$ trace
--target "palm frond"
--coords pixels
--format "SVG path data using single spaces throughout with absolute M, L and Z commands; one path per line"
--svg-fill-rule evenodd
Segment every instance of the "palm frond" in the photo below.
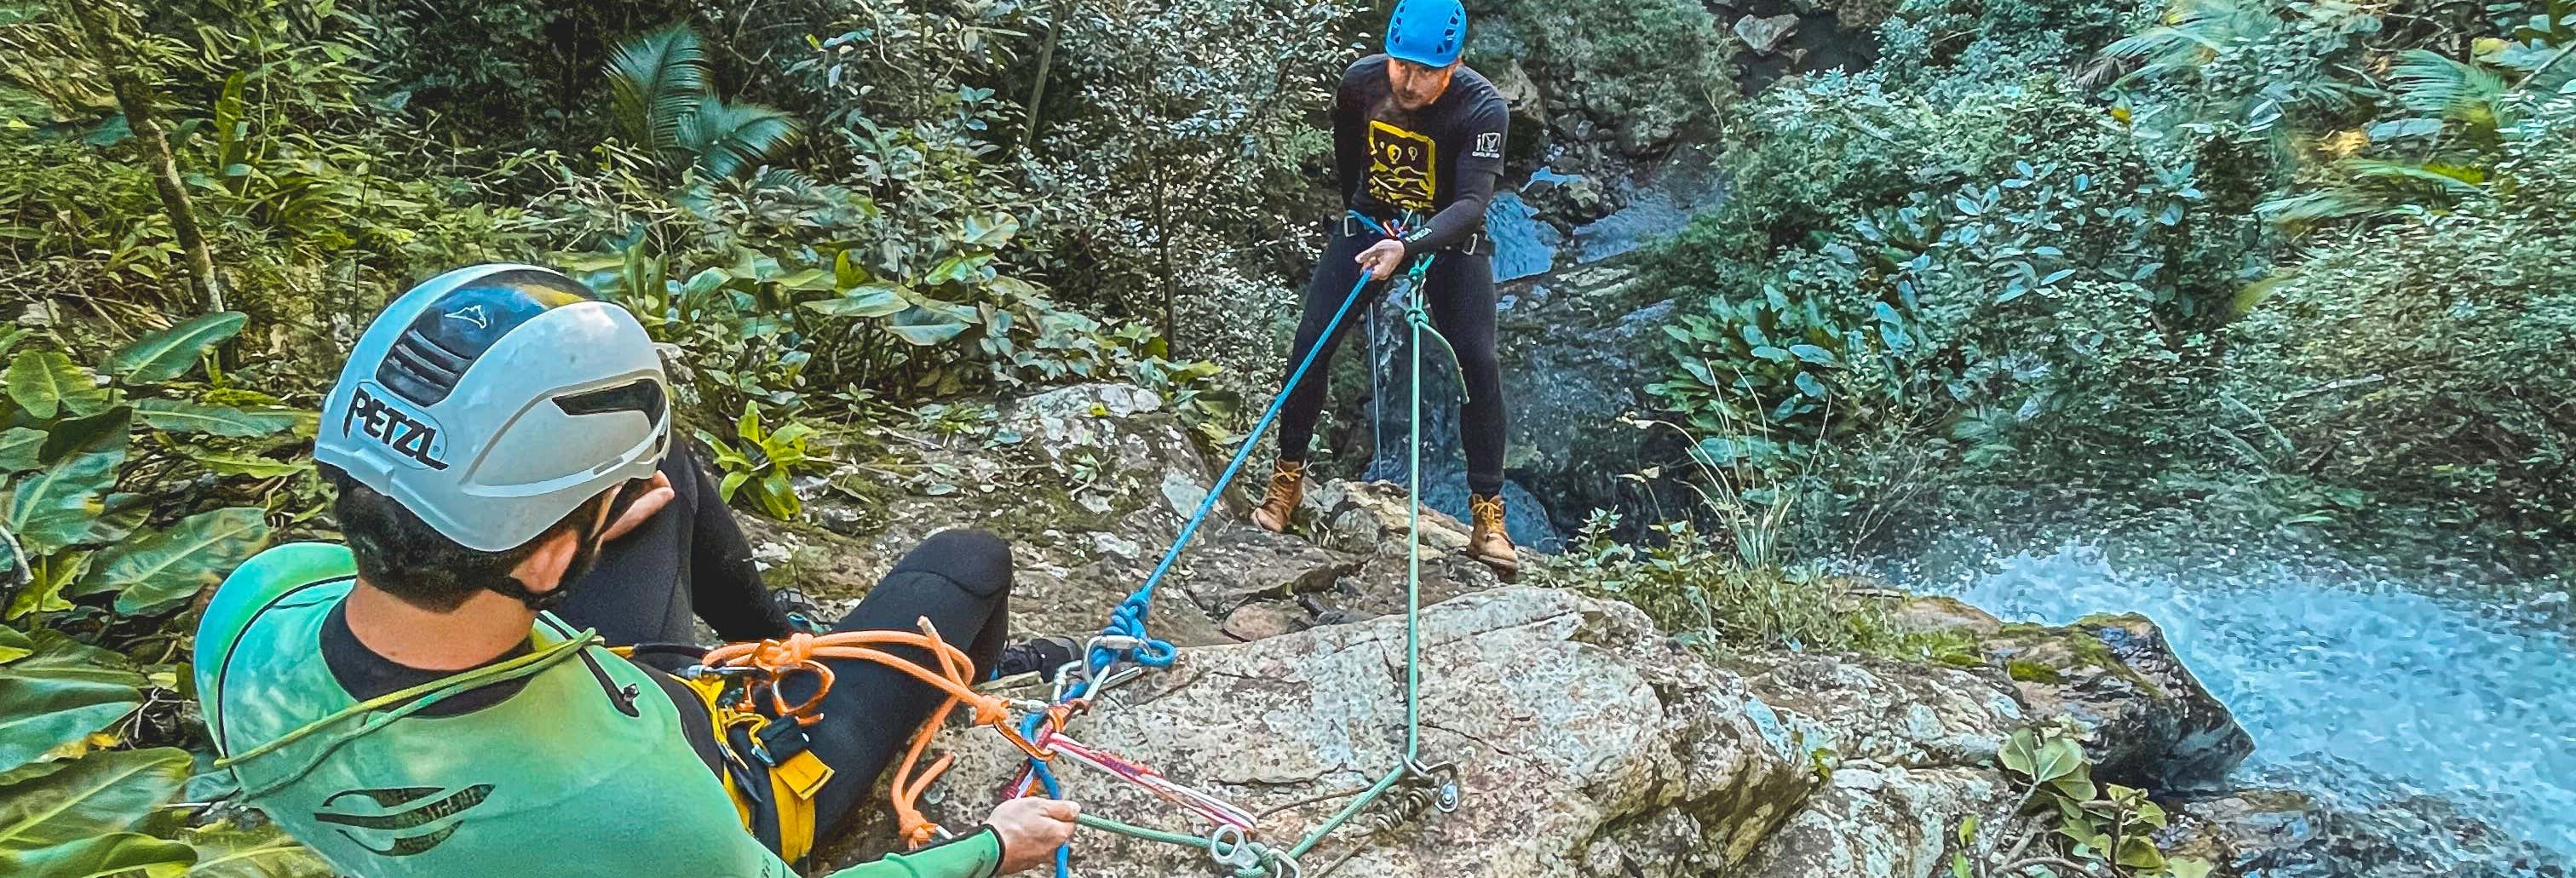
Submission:
M 2389 73 L 2393 89 L 2402 105 L 2420 114 L 2455 118 L 2483 114 L 2491 115 L 2494 104 L 2507 90 L 2507 85 L 2501 77 L 2483 67 L 2455 60 L 2427 50 L 2417 49 L 2405 52 Z
M 707 175 L 728 178 L 757 167 L 792 144 L 802 131 L 801 124 L 783 111 L 759 104 L 727 103 L 712 96 L 703 96 L 694 103 L 693 109 L 682 118 L 675 141 L 679 148 L 696 155 L 698 167 Z
M 707 65 L 700 39 L 687 24 L 674 24 L 640 36 L 616 47 L 606 70 L 611 80 L 614 112 L 621 127 L 637 145 L 657 154 L 678 144 L 681 125 L 708 91 Z

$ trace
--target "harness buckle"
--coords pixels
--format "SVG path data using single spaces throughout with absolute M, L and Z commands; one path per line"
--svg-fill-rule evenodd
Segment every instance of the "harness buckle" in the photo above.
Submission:
M 753 755 L 766 765 L 775 768 L 809 748 L 811 742 L 802 725 L 793 716 L 780 716 L 752 731 Z

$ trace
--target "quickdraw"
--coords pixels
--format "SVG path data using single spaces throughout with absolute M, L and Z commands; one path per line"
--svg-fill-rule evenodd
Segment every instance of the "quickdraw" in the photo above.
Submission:
M 1153 769 L 1110 752 L 1083 744 L 1057 730 L 1044 731 L 1036 742 L 1058 757 L 1088 766 L 1143 788 L 1172 803 L 1211 822 L 1247 835 L 1255 833 L 1257 818 L 1221 798 L 1170 780 Z M 1025 768 L 1006 788 L 1012 797 L 1028 795 L 1036 781 L 1031 771 Z

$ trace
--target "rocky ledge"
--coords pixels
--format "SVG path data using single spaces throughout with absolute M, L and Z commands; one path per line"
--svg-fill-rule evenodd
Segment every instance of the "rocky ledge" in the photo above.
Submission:
M 1422 759 L 1455 764 L 1465 795 L 1453 814 L 1420 807 L 1381 810 L 1331 836 L 1301 858 L 1309 876 L 1344 858 L 1333 874 L 1811 878 L 1926 878 L 1947 872 L 1948 845 L 1962 819 L 1998 820 L 2021 800 L 1995 755 L 2015 729 L 2058 718 L 2086 730 L 2106 778 L 2192 783 L 2225 775 L 2251 744 L 2142 617 L 2105 617 L 2062 628 L 2006 625 L 1956 602 L 1905 604 L 1898 614 L 1916 624 L 1954 628 L 1977 647 L 1966 667 L 1796 652 L 1710 657 L 1679 647 L 1632 606 L 1562 591 L 1504 586 L 1461 554 L 1464 526 L 1427 513 L 1423 558 Z M 1260 841 L 1292 845 L 1352 792 L 1400 764 L 1405 743 L 1404 496 L 1390 485 L 1330 483 L 1313 489 L 1298 533 L 1271 535 L 1243 524 L 1241 497 L 1222 502 L 1157 599 L 1154 632 L 1185 646 L 1175 667 L 1128 684 L 1075 724 L 1072 734 L 1262 815 Z M 807 525 L 756 525 L 754 544 L 773 572 L 834 604 L 853 601 L 915 540 L 949 526 L 987 527 L 1012 540 L 1019 569 L 1011 620 L 1020 632 L 1089 632 L 1151 570 L 1221 468 L 1149 392 L 1121 385 L 1085 385 L 992 404 L 961 429 L 905 429 L 887 442 L 905 454 L 833 474 Z M 1020 763 L 997 735 L 958 727 L 941 744 L 958 762 L 924 802 L 933 818 L 968 826 L 992 805 Z M 1223 875 L 1206 851 L 1089 832 L 1082 839 L 1077 867 L 1086 876 Z M 1069 792 L 1095 814 L 1176 831 L 1199 831 L 1147 791 L 1084 768 L 1063 769 Z M 844 841 L 841 860 L 881 850 L 891 834 L 881 827 Z

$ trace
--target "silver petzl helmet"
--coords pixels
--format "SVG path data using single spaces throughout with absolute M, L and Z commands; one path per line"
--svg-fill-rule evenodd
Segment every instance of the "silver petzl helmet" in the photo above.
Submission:
M 667 448 L 670 428 L 665 376 L 653 343 L 633 316 L 616 304 L 598 301 L 585 285 L 556 271 L 528 265 L 490 264 L 452 270 L 409 290 L 374 320 L 357 344 L 322 409 L 314 457 L 401 504 L 438 531 L 467 548 L 495 553 L 524 545 L 585 502 L 629 480 L 652 477 Z

